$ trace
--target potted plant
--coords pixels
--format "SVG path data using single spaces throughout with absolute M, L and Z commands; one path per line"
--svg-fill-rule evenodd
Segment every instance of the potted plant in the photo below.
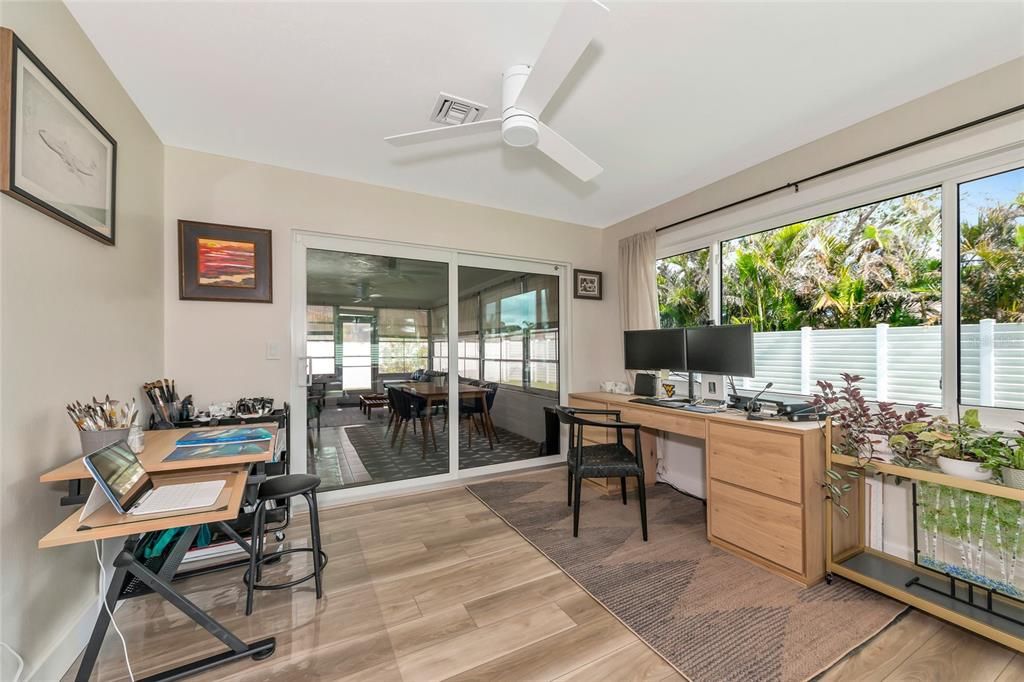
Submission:
M 971 409 L 964 412 L 959 422 L 954 424 L 944 417 L 936 417 L 927 422 L 919 421 L 901 427 L 901 435 L 908 437 L 914 435 L 925 453 L 935 457 L 937 465 L 944 473 L 966 479 L 980 481 L 987 480 L 1010 459 L 1014 452 L 1002 433 L 986 433 L 982 431 L 977 409 Z
M 888 449 L 894 455 L 891 461 L 902 466 L 921 466 L 913 455 L 917 440 L 916 433 L 907 433 L 894 444 L 891 440 L 906 426 L 913 423 L 924 423 L 928 416 L 924 404 L 918 404 L 908 411 L 899 412 L 893 403 L 879 402 L 874 411 L 858 385 L 864 378 L 860 376 L 842 373 L 843 386 L 837 389 L 831 382 L 821 380 L 817 382 L 819 392 L 811 399 L 817 413 L 831 416 L 833 426 L 838 432 L 838 437 L 833 440 L 833 453 L 856 457 L 858 468 L 826 469 L 827 480 L 823 483 L 829 498 L 844 516 L 849 514 L 848 508 L 839 501 L 852 487 L 846 479 L 855 480 L 861 477 L 860 469 L 871 469 L 872 461 L 878 459 L 883 449 Z
M 1002 444 L 1001 448 L 992 447 L 994 455 L 989 461 L 989 466 L 1000 469 L 1002 482 L 1007 486 L 1019 489 L 1024 489 L 1024 431 L 1018 431 L 1015 439 Z

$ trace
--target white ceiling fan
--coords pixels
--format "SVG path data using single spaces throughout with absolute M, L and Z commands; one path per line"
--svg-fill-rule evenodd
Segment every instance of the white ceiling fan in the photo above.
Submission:
M 585 182 L 594 178 L 604 169 L 552 129 L 537 119 L 590 42 L 600 21 L 607 15 L 609 9 L 595 0 L 581 2 L 567 2 L 547 42 L 533 65 L 514 65 L 503 73 L 502 117 L 391 136 L 384 139 L 396 146 L 451 139 L 500 130 L 503 141 L 513 147 L 533 146 Z

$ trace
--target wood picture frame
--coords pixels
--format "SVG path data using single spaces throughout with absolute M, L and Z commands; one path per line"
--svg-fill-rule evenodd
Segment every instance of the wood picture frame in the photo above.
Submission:
M 184 220 L 178 220 L 179 278 L 179 300 L 263 303 L 273 303 L 272 230 Z
M 602 300 L 603 296 L 603 277 L 602 272 L 596 271 L 577 269 L 573 269 L 573 297 L 579 299 Z
M 114 246 L 116 237 L 116 141 L 11 29 L 0 28 L 0 191 L 60 222 L 107 245 Z

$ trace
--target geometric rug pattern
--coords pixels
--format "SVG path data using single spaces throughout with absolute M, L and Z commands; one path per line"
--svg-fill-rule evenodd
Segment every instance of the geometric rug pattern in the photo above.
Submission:
M 883 629 L 905 610 L 904 605 L 837 576 L 831 586 L 823 582 L 808 589 L 717 548 L 707 542 L 704 503 L 661 483 L 648 489 L 649 542 L 643 543 L 636 492 L 629 493 L 629 504 L 623 507 L 619 493 L 604 496 L 595 488 L 583 485 L 579 538 L 572 538 L 572 510 L 567 504 L 567 471 L 562 467 L 532 474 L 466 486 L 470 491 L 565 572 L 689 679 L 696 681 L 741 680 L 804 680 L 815 676 Z
M 445 422 L 442 415 L 433 417 L 437 440 L 437 451 L 430 441 L 423 459 L 421 428 L 414 434 L 410 425 L 403 447 L 391 446 L 391 432 L 387 432 L 387 410 L 377 410 L 370 421 L 353 407 L 340 410 L 328 410 L 323 413 L 320 440 L 317 441 L 314 428 L 313 437 L 317 452 L 309 453 L 310 472 L 315 471 L 322 477 L 324 490 L 355 485 L 342 485 L 342 478 L 331 473 L 340 464 L 329 460 L 341 456 L 341 429 L 371 480 L 355 484 L 360 485 L 417 478 L 425 476 L 447 473 L 449 461 L 447 432 L 441 432 Z M 467 445 L 466 431 L 470 426 L 463 420 L 460 436 L 460 469 L 467 469 L 534 458 L 538 456 L 540 443 L 496 426 L 498 439 L 491 450 L 485 436 L 473 433 L 472 448 Z

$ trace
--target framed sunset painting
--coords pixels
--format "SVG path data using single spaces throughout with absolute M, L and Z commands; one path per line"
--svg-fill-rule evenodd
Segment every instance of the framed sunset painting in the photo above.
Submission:
M 231 301 L 272 303 L 272 247 L 270 230 L 179 220 L 179 297 L 183 300 Z

